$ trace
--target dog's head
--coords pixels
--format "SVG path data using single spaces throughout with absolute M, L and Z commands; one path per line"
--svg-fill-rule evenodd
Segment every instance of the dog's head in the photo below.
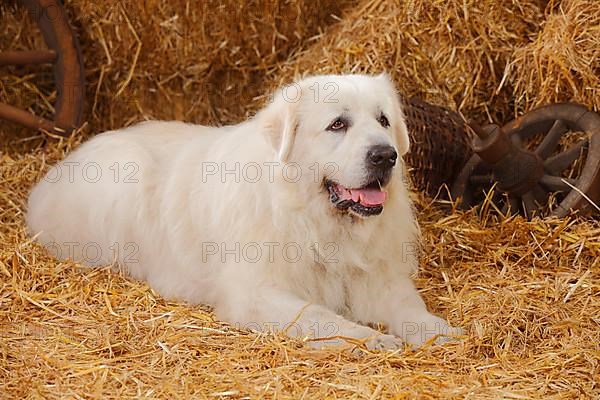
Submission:
M 333 207 L 341 212 L 366 217 L 377 215 L 383 211 L 390 187 L 401 157 L 409 150 L 409 138 L 397 93 L 391 80 L 386 74 L 377 76 L 355 75 L 331 75 L 311 77 L 278 90 L 271 103 L 259 115 L 265 126 L 265 133 L 281 163 L 295 163 L 303 175 L 298 181 L 304 192 L 319 195 Z

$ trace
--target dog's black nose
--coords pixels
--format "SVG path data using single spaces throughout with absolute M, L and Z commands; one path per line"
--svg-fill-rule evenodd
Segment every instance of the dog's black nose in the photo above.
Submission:
M 398 156 L 396 151 L 394 147 L 387 145 L 373 145 L 367 152 L 367 162 L 374 167 L 378 169 L 385 170 L 392 168 L 395 164 Z

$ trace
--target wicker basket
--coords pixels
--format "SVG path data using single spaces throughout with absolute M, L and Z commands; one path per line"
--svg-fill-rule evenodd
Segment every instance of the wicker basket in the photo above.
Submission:
M 473 153 L 470 146 L 470 137 L 467 131 L 465 121 L 457 114 L 444 108 L 429 104 L 417 99 L 402 99 L 403 106 L 411 141 L 411 149 L 405 159 L 410 169 L 410 174 L 415 189 L 426 192 L 429 196 L 434 197 L 438 196 L 447 197 L 447 190 L 441 190 L 445 185 L 449 188 Z

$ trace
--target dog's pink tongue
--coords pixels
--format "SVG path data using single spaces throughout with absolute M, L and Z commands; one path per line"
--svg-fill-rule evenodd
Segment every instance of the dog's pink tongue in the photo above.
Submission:
M 386 192 L 376 189 L 351 189 L 351 192 L 354 198 L 358 192 L 358 201 L 363 205 L 368 206 L 372 206 L 381 205 L 385 202 L 386 198 Z
M 348 189 L 342 187 L 342 192 L 339 196 L 344 200 L 351 200 L 359 203 L 366 206 L 372 206 L 381 205 L 385 202 L 387 194 L 386 192 L 376 189 Z

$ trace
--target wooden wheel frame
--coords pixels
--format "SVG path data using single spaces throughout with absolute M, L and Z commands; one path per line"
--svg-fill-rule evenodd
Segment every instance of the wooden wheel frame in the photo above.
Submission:
M 534 110 L 510 122 L 501 128 L 496 125 L 481 127 L 476 124 L 469 124 L 476 135 L 472 145 L 475 152 L 458 176 L 451 190 L 452 198 L 459 199 L 462 208 L 473 207 L 489 195 L 501 208 L 502 213 L 520 213 L 529 218 L 535 215 L 548 214 L 552 216 L 563 217 L 575 210 L 582 214 L 599 213 L 600 187 L 600 116 L 579 104 L 552 104 Z M 561 139 L 570 132 L 582 132 L 583 136 L 555 154 Z M 564 173 L 570 170 L 570 176 Z M 579 163 L 575 171 L 574 166 Z
M 0 118 L 26 126 L 30 128 L 64 136 L 68 135 L 81 124 L 82 119 L 85 91 L 84 68 L 81 53 L 78 42 L 69 24 L 67 15 L 59 0 L 19 0 L 28 10 L 30 16 L 34 19 L 42 34 L 48 49 L 25 51 L 12 51 L 0 52 L 0 66 L 13 65 L 53 64 L 57 96 L 54 106 L 55 112 L 52 120 L 46 119 L 7 104 L 0 103 Z

